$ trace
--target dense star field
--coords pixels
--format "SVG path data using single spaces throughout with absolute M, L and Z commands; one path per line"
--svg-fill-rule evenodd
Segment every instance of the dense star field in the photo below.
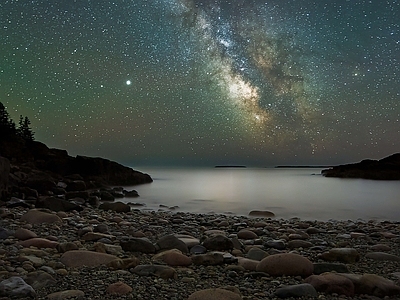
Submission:
M 256 166 L 280 164 L 320 164 L 343 163 L 367 158 L 379 158 L 400 150 L 400 1 L 356 0 L 315 1 L 203 0 L 93 1 L 89 0 L 59 1 L 31 1 L 5 0 L 0 3 L 0 100 L 15 121 L 20 115 L 29 116 L 37 139 L 52 147 L 67 149 L 73 155 L 103 156 L 129 165 L 162 164 L 246 164 Z

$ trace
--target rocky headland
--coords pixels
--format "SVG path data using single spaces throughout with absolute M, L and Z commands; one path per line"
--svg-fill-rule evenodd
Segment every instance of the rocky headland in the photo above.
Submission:
M 375 160 L 367 159 L 362 161 L 358 163 L 348 164 L 335 166 L 331 168 L 322 170 L 321 172 L 323 176 L 329 177 L 350 178 L 357 178 L 377 180 L 400 180 L 400 153 L 394 154 L 379 160 Z

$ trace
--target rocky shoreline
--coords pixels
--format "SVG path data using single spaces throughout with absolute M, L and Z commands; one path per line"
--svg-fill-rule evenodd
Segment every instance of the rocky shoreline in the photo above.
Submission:
M 267 299 L 398 299 L 400 295 L 400 223 L 384 221 L 304 221 L 296 218 L 287 220 L 261 217 L 184 213 L 168 211 L 141 211 L 137 209 L 120 210 L 116 207 L 127 207 L 114 201 L 115 206 L 97 208 L 85 205 L 81 211 L 72 210 L 65 212 L 19 206 L 0 208 L 0 299 L 9 299 L 14 292 L 16 298 L 57 299 Z
M 351 178 L 359 178 L 373 180 L 400 180 L 400 153 L 395 153 L 379 160 L 375 160 L 367 159 L 357 163 L 341 165 L 335 166 L 321 171 L 321 174 L 326 177 Z

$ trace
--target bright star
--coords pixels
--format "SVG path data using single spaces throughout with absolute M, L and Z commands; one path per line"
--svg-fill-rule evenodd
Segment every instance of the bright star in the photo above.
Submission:
M 126 83 L 126 85 L 131 85 L 132 81 L 131 83 L 131 80 L 127 80 Z

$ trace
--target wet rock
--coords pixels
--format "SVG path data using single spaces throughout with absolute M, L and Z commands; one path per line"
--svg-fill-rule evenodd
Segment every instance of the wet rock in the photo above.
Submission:
M 23 207 L 24 208 L 31 208 L 32 206 L 31 204 L 26 201 L 25 200 L 14 197 L 10 197 L 12 198 L 10 200 L 6 202 L 6 206 L 9 208 Z
M 57 282 L 53 276 L 46 272 L 42 271 L 37 271 L 35 272 L 31 272 L 24 276 L 24 278 L 25 282 L 31 286 L 35 290 L 39 290 L 45 287 L 54 286 L 58 283 Z
M 114 240 L 115 238 L 114 236 L 107 234 L 100 233 L 96 232 L 88 232 L 82 236 L 81 239 L 85 241 L 97 241 L 103 238 L 106 238 L 110 240 Z
M 353 248 L 333 248 L 328 251 L 328 252 L 323 253 L 318 257 L 320 258 L 327 261 L 338 261 L 346 263 L 353 263 L 357 262 L 360 258 L 360 256 L 357 250 Z
M 115 199 L 115 198 L 110 192 L 106 191 L 101 191 L 100 195 L 100 199 L 103 201 L 114 201 Z
M 265 245 L 268 248 L 273 248 L 279 250 L 284 250 L 286 247 L 285 241 L 283 240 L 270 240 L 266 242 Z
M 135 257 L 129 257 L 131 258 L 117 259 L 113 260 L 106 264 L 109 268 L 116 270 L 123 270 L 133 268 L 140 264 L 139 260 Z
M 275 214 L 273 212 L 269 211 L 255 210 L 253 210 L 249 212 L 249 216 L 256 217 L 263 217 L 268 218 L 275 217 Z
M 250 259 L 253 260 L 260 261 L 269 255 L 267 252 L 257 247 L 252 247 L 248 252 L 246 256 Z
M 48 194 L 48 192 L 53 190 L 53 189 L 57 188 L 55 181 L 50 176 L 43 173 L 43 178 L 39 177 L 32 177 L 27 179 L 24 184 L 28 187 L 32 189 L 36 190 L 41 194 Z
M 216 252 L 211 252 L 206 254 L 196 255 L 191 257 L 193 264 L 198 265 L 220 265 L 224 263 L 224 258 L 223 254 Z
M 207 252 L 207 250 L 204 246 L 200 245 L 197 245 L 190 248 L 190 253 L 193 254 L 203 254 Z
M 79 290 L 64 290 L 66 291 L 61 291 L 49 294 L 47 297 L 48 300 L 53 300 L 72 299 L 70 298 L 77 299 L 85 299 L 85 294 L 83 291 Z
M 94 207 L 98 207 L 100 204 L 100 198 L 97 196 L 93 196 L 95 195 L 91 196 L 87 199 L 87 203 L 92 206 Z
M 322 233 L 325 231 L 315 227 L 309 227 L 306 229 L 306 233 L 309 234 L 315 234 Z
M 302 240 L 309 239 L 309 235 L 304 232 L 296 232 L 298 233 L 293 233 L 289 234 L 288 238 L 290 239 L 288 240 Z
M 95 226 L 94 225 L 93 231 L 95 232 L 102 233 L 106 233 L 110 230 L 109 229 L 107 224 L 99 224 Z
M 292 240 L 290 240 L 287 245 L 287 246 L 289 249 L 300 248 L 309 248 L 313 246 L 314 245 L 310 242 L 302 240 L 296 239 Z
M 189 251 L 187 245 L 181 240 L 174 235 L 167 235 L 162 237 L 157 241 L 156 246 L 156 250 L 159 251 L 164 250 L 177 249 L 181 251 L 183 253 L 188 253 Z
M 347 273 L 349 272 L 347 267 L 345 264 L 335 263 L 314 263 L 314 271 L 313 273 L 317 275 L 327 272 L 331 272 L 333 271 L 339 273 Z
M 20 240 L 25 240 L 38 237 L 37 236 L 37 234 L 28 229 L 23 228 L 19 228 L 15 230 L 14 237 Z
M 59 217 L 57 215 L 45 212 L 35 209 L 31 209 L 20 218 L 21 221 L 24 221 L 31 224 L 35 224 L 50 223 L 50 224 L 55 223 L 62 223 L 62 219 Z
M 194 237 L 189 235 L 177 234 L 176 237 L 183 242 L 184 242 L 189 249 L 193 247 L 194 246 L 199 245 L 200 243 L 199 239 L 198 239 Z
M 217 235 L 221 235 L 225 236 L 228 234 L 225 231 L 221 230 L 217 230 L 213 229 L 215 230 L 208 230 L 204 232 L 204 235 L 208 237 L 213 237 Z
M 107 244 L 100 242 L 96 242 L 93 246 L 96 252 L 108 253 L 109 254 L 116 255 L 120 255 L 123 251 L 122 247 L 119 245 Z
M 32 286 L 28 285 L 21 277 L 14 276 L 0 282 L 0 296 L 12 298 L 20 298 L 27 297 L 34 298 L 36 297 L 36 293 Z
M 24 241 L 20 241 L 19 244 L 24 247 L 28 248 L 32 246 L 33 246 L 40 249 L 41 248 L 56 248 L 58 244 L 58 242 L 57 242 L 42 238 L 32 238 Z
M 258 265 L 256 270 L 259 272 L 265 272 L 273 276 L 280 276 L 284 275 L 291 276 L 301 276 L 305 277 L 311 275 L 313 272 L 313 265 L 311 261 L 304 257 L 300 255 L 292 253 L 283 253 L 281 254 L 277 254 L 271 255 L 263 259 Z
M 70 242 L 67 242 L 63 243 L 59 243 L 56 247 L 57 251 L 60 253 L 62 253 L 73 250 L 78 250 L 78 245 L 77 247 L 76 243 Z
M 120 281 L 109 285 L 106 289 L 106 293 L 108 294 L 115 295 L 126 295 L 132 292 L 133 290 L 130 286 Z
M 319 275 L 312 275 L 305 279 L 305 283 L 309 283 L 319 292 L 330 294 L 335 293 L 341 295 L 350 296 L 354 296 L 355 290 L 353 282 L 349 279 L 338 274 L 334 273 L 326 273 Z
M 90 195 L 91 194 L 87 191 L 70 191 L 65 193 L 65 199 L 68 200 L 76 198 L 81 198 L 85 200 L 89 199 Z
M 76 204 L 66 200 L 55 197 L 40 197 L 36 202 L 35 207 L 40 208 L 45 208 L 56 212 L 63 211 L 68 212 L 66 211 L 71 211 L 75 210 L 77 211 L 81 211 L 83 210 L 82 206 Z
M 174 268 L 166 266 L 158 265 L 139 265 L 132 269 L 133 273 L 138 275 L 141 276 L 150 276 L 154 275 L 160 277 L 164 279 L 177 279 L 177 274 Z
M 366 258 L 368 258 L 379 261 L 400 261 L 400 257 L 395 255 L 390 254 L 383 252 L 370 252 L 365 255 Z
M 304 284 L 299 284 L 295 285 L 285 286 L 276 290 L 274 294 L 280 298 L 284 298 L 295 297 L 295 298 L 300 297 L 318 297 L 318 294 L 316 290 L 312 285 L 307 283 L 302 283 Z
M 260 261 L 247 258 L 239 257 L 238 258 L 238 265 L 242 267 L 246 270 L 252 271 L 256 271 L 257 267 Z
M 13 231 L 12 233 L 11 231 L 4 228 L 1 228 L 0 226 L 0 240 L 4 240 L 8 238 L 9 236 L 13 235 Z
M 74 180 L 69 182 L 68 181 L 66 189 L 68 192 L 73 191 L 85 191 L 87 187 L 86 188 L 86 183 L 82 180 Z
M 355 288 L 355 292 L 358 294 L 365 294 L 374 296 L 382 298 L 388 296 L 400 295 L 400 287 L 392 281 L 380 276 L 373 274 L 366 274 L 362 275 L 352 274 L 339 274 L 349 280 L 354 284 Z
M 385 244 L 377 244 L 370 247 L 372 248 L 369 248 L 373 251 L 380 252 L 384 252 L 391 251 L 391 247 Z
M 240 239 L 251 240 L 259 238 L 257 237 L 259 236 L 252 231 L 244 229 L 242 229 L 237 233 L 237 237 Z
M 89 267 L 93 267 L 101 265 L 106 265 L 117 258 L 116 256 L 108 254 L 84 250 L 73 250 L 64 253 L 61 257 L 60 260 L 65 266 L 70 267 L 81 267 L 85 266 Z
M 203 243 L 203 246 L 209 250 L 214 251 L 212 250 L 220 251 L 229 250 L 233 249 L 233 242 L 227 237 L 223 235 L 218 235 L 207 238 Z
M 156 260 L 154 261 L 160 260 L 170 266 L 188 266 L 192 264 L 192 260 L 188 257 L 180 252 L 179 250 L 175 249 L 170 249 L 172 250 L 167 250 L 157 254 L 152 257 L 152 260 Z
M 241 295 L 231 291 L 225 289 L 219 288 L 211 288 L 213 289 L 208 289 L 197 291 L 193 293 L 189 296 L 188 300 L 208 300 L 212 299 L 219 300 L 238 300 L 242 299 Z
M 389 239 L 396 238 L 400 236 L 391 232 L 381 232 L 381 235 L 386 238 Z
M 126 251 L 134 252 L 149 253 L 155 253 L 156 249 L 152 242 L 146 238 L 132 238 L 126 241 L 121 241 L 120 244 L 123 250 Z
M 105 202 L 101 204 L 100 203 L 99 209 L 105 210 L 109 210 L 121 213 L 126 212 L 130 212 L 131 209 L 129 205 L 121 202 Z M 102 200 L 104 200 L 103 197 Z
M 132 190 L 130 191 L 124 191 L 124 196 L 128 198 L 132 198 L 139 197 L 139 195 L 137 191 L 136 190 Z

